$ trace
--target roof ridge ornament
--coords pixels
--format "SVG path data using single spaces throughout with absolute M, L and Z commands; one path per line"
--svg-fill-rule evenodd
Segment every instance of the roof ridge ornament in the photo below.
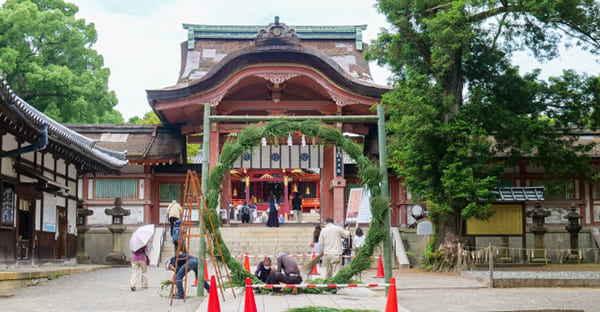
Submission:
M 300 39 L 296 33 L 295 29 L 291 29 L 284 23 L 280 23 L 279 16 L 275 16 L 273 23 L 268 24 L 265 28 L 261 28 L 258 33 L 255 39 L 258 44 L 262 45 L 281 44 L 297 44 Z

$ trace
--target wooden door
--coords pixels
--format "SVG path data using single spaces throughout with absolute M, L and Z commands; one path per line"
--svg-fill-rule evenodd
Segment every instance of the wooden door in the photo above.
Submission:
M 68 225 L 67 220 L 67 213 L 65 207 L 57 207 L 58 235 L 55 246 L 55 259 L 64 259 L 66 254 L 67 236 L 67 229 Z

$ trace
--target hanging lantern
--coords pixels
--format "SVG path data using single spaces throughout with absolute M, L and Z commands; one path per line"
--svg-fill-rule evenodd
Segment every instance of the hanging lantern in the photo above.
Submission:
M 237 188 L 234 188 L 233 193 L 233 197 L 237 197 L 238 195 Z
M 287 187 L 288 185 L 288 178 L 286 175 L 284 178 L 284 186 Z
M 246 176 L 245 179 L 245 183 L 246 187 L 249 187 L 250 183 L 250 181 L 249 176 Z
M 305 192 L 306 195 L 310 195 L 310 188 L 311 187 L 307 186 Z
M 293 192 L 296 193 L 298 192 L 298 186 L 296 182 L 293 186 Z

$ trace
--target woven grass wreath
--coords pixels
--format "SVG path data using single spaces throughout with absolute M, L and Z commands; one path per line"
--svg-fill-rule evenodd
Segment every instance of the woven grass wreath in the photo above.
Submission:
M 271 140 L 281 137 L 287 137 L 290 132 L 300 132 L 309 137 L 321 138 L 323 144 L 341 147 L 356 163 L 359 170 L 359 176 L 371 192 L 371 209 L 372 219 L 369 230 L 366 235 L 365 244 L 359 250 L 355 258 L 335 276 L 327 280 L 328 283 L 348 283 L 353 276 L 369 268 L 374 248 L 385 238 L 384 216 L 388 213 L 389 201 L 381 195 L 380 184 L 382 177 L 379 167 L 362 154 L 360 146 L 347 138 L 338 130 L 321 122 L 313 120 L 301 121 L 292 121 L 282 118 L 270 121 L 264 127 L 252 126 L 237 134 L 237 140 L 228 141 L 223 145 L 218 164 L 211 169 L 208 182 L 207 205 L 213 220 L 219 220 L 216 210 L 221 185 L 225 175 L 235 160 L 245 152 L 260 144 L 263 137 Z M 218 239 L 224 260 L 231 271 L 232 283 L 237 286 L 243 286 L 246 278 L 251 277 L 254 283 L 263 283 L 243 268 L 242 264 L 232 257 L 223 239 L 217 222 L 215 226 L 214 240 L 210 242 L 216 248 Z M 211 229 L 207 218 L 205 218 L 207 229 Z

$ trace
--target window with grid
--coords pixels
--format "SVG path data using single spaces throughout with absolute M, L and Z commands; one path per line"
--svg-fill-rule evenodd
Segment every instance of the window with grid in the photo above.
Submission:
M 182 184 L 180 183 L 160 183 L 159 186 L 159 201 L 170 201 L 175 200 L 180 201 L 182 197 L 181 198 Z
M 94 184 L 94 199 L 113 199 L 119 197 L 122 199 L 138 199 L 138 179 L 95 179 Z
M 544 186 L 544 200 L 567 200 L 576 198 L 575 193 L 575 186 L 573 180 L 532 180 L 532 186 Z

